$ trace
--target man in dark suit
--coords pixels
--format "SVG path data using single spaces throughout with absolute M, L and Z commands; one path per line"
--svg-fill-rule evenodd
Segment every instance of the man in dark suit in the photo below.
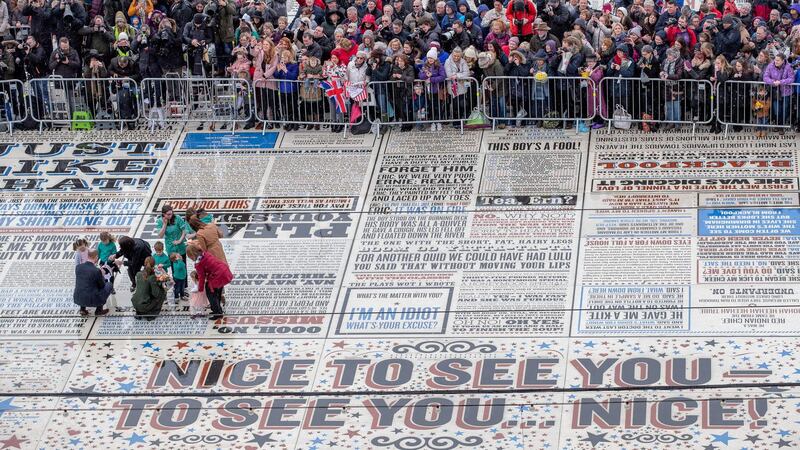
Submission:
M 98 316 L 107 314 L 110 310 L 103 308 L 112 290 L 112 285 L 106 278 L 101 270 L 97 267 L 98 257 L 98 253 L 97 249 L 92 249 L 88 251 L 88 259 L 85 263 L 78 264 L 75 268 L 76 282 L 73 297 L 74 303 L 80 306 L 80 314 L 84 316 L 88 314 L 87 307 L 92 307 L 96 308 L 95 313 Z

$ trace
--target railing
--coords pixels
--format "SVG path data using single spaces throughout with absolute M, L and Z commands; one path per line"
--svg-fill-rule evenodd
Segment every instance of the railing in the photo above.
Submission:
M 629 128 L 636 124 L 646 130 L 683 124 L 710 124 L 718 130 L 722 124 L 727 129 L 754 128 L 758 134 L 770 129 L 787 129 L 800 122 L 800 84 L 770 85 L 763 82 L 730 80 L 715 86 L 708 80 L 675 80 L 632 78 L 603 78 L 599 83 L 584 77 L 485 77 L 480 84 L 473 78 L 432 83 L 426 80 L 369 82 L 365 90 L 319 80 L 272 80 L 253 86 L 246 80 L 231 78 L 147 78 L 138 83 L 128 78 L 69 79 L 51 77 L 31 80 L 26 87 L 20 80 L 0 81 L 0 133 L 30 118 L 43 127 L 68 127 L 74 130 L 133 128 L 142 118 L 150 129 L 167 125 L 195 122 L 230 125 L 232 130 L 243 123 L 268 129 L 272 127 L 319 129 L 325 127 L 337 132 L 367 120 L 383 125 L 400 125 L 402 130 L 428 127 L 436 131 L 445 123 L 463 129 L 473 110 L 480 110 L 493 127 L 535 124 L 548 128 L 558 128 L 577 124 L 581 130 L 593 120 L 595 126 Z
M 532 122 L 547 128 L 557 128 L 571 126 L 573 122 L 589 122 L 595 115 L 596 108 L 595 99 L 597 88 L 593 80 L 581 77 L 549 77 L 545 76 L 521 78 L 505 76 L 501 77 L 485 77 L 482 83 L 483 110 L 487 118 L 492 121 L 493 129 L 496 125 L 501 128 L 514 124 L 518 126 Z
M 139 87 L 131 78 L 72 78 L 50 77 L 31 80 L 28 105 L 32 119 L 39 123 L 40 128 L 44 126 L 57 127 L 69 126 L 73 130 L 111 129 L 127 125 L 133 127 L 140 116 Z
M 169 124 L 197 122 L 211 123 L 213 129 L 218 122 L 222 122 L 224 127 L 230 125 L 233 132 L 235 125 L 253 120 L 253 109 L 252 88 L 248 80 L 233 78 L 176 78 L 164 77 L 166 78 L 147 78 L 141 81 L 142 93 L 142 116 L 147 122 L 149 128 L 163 128 Z
M 0 132 L 5 131 L 12 133 L 15 124 L 21 123 L 28 117 L 28 106 L 25 101 L 24 90 L 24 84 L 19 80 L 8 80 L 6 81 L 0 81 Z
M 302 126 L 307 129 L 329 128 L 335 132 L 346 131 L 348 127 L 362 123 L 367 114 L 361 109 L 369 103 L 369 92 L 366 87 L 354 86 L 349 87 L 323 79 L 289 80 L 272 79 L 257 82 L 254 92 L 255 118 L 265 130 L 283 125 L 288 131 Z
M 474 77 L 454 80 L 449 79 L 438 83 L 433 83 L 426 80 L 416 80 L 409 82 L 399 80 L 370 82 L 369 86 L 374 98 L 375 107 L 369 109 L 368 119 L 373 123 L 378 120 L 381 125 L 400 125 L 402 130 L 409 131 L 415 126 L 419 128 L 426 124 L 430 124 L 432 130 L 441 128 L 441 123 L 448 123 L 463 131 L 464 124 L 475 106 L 479 106 L 479 84 Z
M 619 128 L 623 128 L 633 123 L 640 123 L 649 127 L 655 124 L 664 124 L 669 129 L 678 124 L 709 124 L 714 118 L 713 86 L 710 81 L 685 79 L 679 80 L 610 77 L 601 80 L 598 100 L 600 116 L 609 123 L 609 128 L 613 125 Z
M 800 110 L 800 84 L 795 83 L 791 84 L 776 85 L 758 81 L 742 81 L 730 80 L 717 85 L 716 98 L 717 119 L 725 128 L 726 133 L 731 125 L 736 128 L 743 127 L 755 127 L 756 133 L 760 134 L 771 128 L 785 129 L 791 127 L 793 123 L 797 123 Z

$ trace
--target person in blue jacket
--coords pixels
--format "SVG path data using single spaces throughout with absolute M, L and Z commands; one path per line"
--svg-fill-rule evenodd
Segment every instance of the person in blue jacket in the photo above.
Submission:
M 281 52 L 277 68 L 274 74 L 276 79 L 286 81 L 279 81 L 278 85 L 281 120 L 287 122 L 284 128 L 288 132 L 299 128 L 298 101 L 298 85 L 296 81 L 298 78 L 299 68 L 296 62 L 294 52 L 287 49 Z

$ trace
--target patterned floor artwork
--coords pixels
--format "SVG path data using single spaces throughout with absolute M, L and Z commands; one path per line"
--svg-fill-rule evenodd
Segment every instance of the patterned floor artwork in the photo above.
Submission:
M 559 130 L 518 129 L 397 133 L 357 136 L 315 132 L 265 133 L 162 132 L 18 133 L 0 141 L 0 449 L 429 449 L 669 449 L 800 449 L 800 340 L 800 216 L 797 136 L 720 135 L 596 130 L 589 135 Z M 117 277 L 115 301 L 121 310 L 104 317 L 81 317 L 72 301 L 74 270 L 72 243 L 81 236 L 96 244 L 101 231 L 159 241 L 154 223 L 165 203 L 180 212 L 202 206 L 215 216 L 235 279 L 226 289 L 225 317 L 221 320 L 191 319 L 186 304 L 168 308 L 154 321 L 133 320 L 127 275 Z

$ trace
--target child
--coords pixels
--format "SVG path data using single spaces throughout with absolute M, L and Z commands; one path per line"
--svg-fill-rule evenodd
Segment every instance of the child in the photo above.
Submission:
M 89 245 L 87 240 L 83 238 L 78 238 L 73 244 L 73 249 L 75 253 L 74 257 L 75 265 L 79 265 L 87 261 L 88 261 L 88 255 Z
M 758 124 L 761 125 L 765 125 L 769 123 L 771 100 L 766 85 L 759 85 L 756 95 L 752 100 L 752 110 Z M 756 137 L 766 137 L 766 128 L 762 127 L 756 127 Z
M 169 256 L 164 252 L 164 246 L 163 242 L 159 241 L 154 244 L 153 248 L 155 253 L 152 256 L 155 262 L 156 270 L 160 267 L 165 271 L 171 267 Z
M 117 253 L 117 247 L 115 239 L 109 232 L 104 231 L 100 233 L 99 238 L 100 242 L 97 246 L 98 254 L 98 259 L 100 264 L 104 264 L 108 262 L 109 257 Z
M 235 60 L 227 69 L 228 73 L 232 76 L 245 79 L 249 81 L 250 76 L 249 75 L 251 66 L 251 62 L 248 56 L 248 52 L 247 48 L 239 46 L 233 50 L 233 55 L 235 55 Z
M 423 123 L 427 118 L 427 100 L 423 85 L 419 83 L 415 83 L 413 88 L 412 105 L 416 120 Z M 417 124 L 418 129 L 422 130 L 422 124 Z
M 190 299 L 190 304 L 191 318 L 194 319 L 205 315 L 205 309 L 209 304 L 208 300 L 204 291 L 199 291 L 198 280 L 198 275 L 196 271 L 191 272 L 192 285 Z
M 109 264 L 111 268 L 111 274 L 109 280 L 112 286 L 112 296 L 116 293 L 114 288 L 115 274 L 119 272 L 119 267 L 115 264 L 110 264 L 108 263 L 109 257 L 117 253 L 117 246 L 114 237 L 108 232 L 100 232 L 99 238 L 100 242 L 97 244 L 98 260 L 100 265 Z M 114 305 L 116 310 L 120 309 Z
M 174 298 L 176 303 L 180 300 L 184 300 L 187 296 L 186 292 L 187 276 L 187 272 L 186 265 L 180 254 L 175 252 L 170 255 L 170 259 L 172 262 L 172 270 L 174 285 Z

